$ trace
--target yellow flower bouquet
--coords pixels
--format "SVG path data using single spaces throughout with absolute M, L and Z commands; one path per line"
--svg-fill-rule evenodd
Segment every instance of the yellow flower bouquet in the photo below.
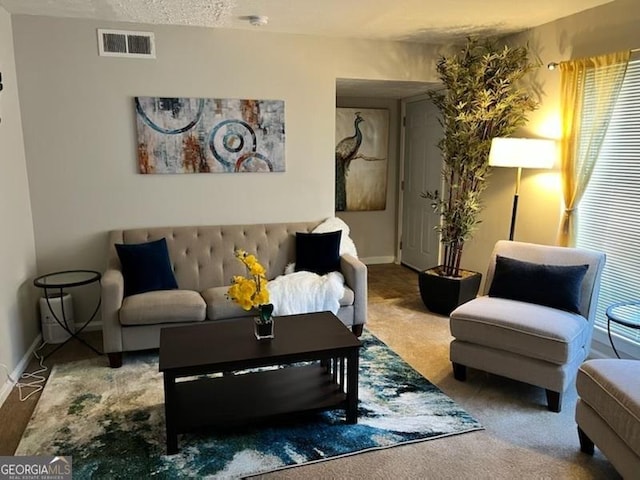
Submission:
M 228 288 L 227 296 L 245 310 L 257 309 L 259 313 L 259 321 L 264 324 L 272 320 L 271 315 L 273 311 L 273 306 L 269 302 L 269 294 L 267 286 L 266 270 L 258 261 L 255 255 L 247 253 L 246 251 L 239 249 L 235 251 L 235 257 L 245 265 L 247 272 L 246 276 L 237 275 L 232 278 L 232 285 Z

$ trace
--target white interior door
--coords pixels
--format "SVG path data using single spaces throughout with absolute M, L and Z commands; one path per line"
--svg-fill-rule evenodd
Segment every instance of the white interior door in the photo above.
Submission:
M 441 193 L 441 184 L 442 156 L 437 144 L 442 135 L 442 128 L 438 121 L 438 110 L 430 100 L 426 99 L 406 103 L 404 168 L 403 213 L 401 251 L 401 262 L 410 267 L 421 270 L 438 265 L 440 248 L 439 237 L 435 227 L 439 224 L 440 219 L 438 214 L 434 212 L 430 200 L 421 197 L 421 192 L 434 191 Z

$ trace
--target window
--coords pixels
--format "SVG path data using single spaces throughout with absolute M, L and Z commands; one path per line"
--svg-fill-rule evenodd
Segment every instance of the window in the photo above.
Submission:
M 601 250 L 607 253 L 607 261 L 602 277 L 594 338 L 606 342 L 607 322 L 605 312 L 607 307 L 619 301 L 640 300 L 640 206 L 640 60 L 632 60 L 629 64 L 611 122 L 607 130 L 597 163 L 586 191 L 578 207 L 577 246 Z M 612 333 L 617 349 L 640 358 L 640 331 L 612 324 Z M 593 91 L 593 80 L 587 75 L 584 91 L 585 99 L 582 122 L 588 122 L 591 111 Z

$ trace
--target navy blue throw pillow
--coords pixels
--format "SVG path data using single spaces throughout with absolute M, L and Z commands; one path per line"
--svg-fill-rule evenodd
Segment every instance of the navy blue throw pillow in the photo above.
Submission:
M 496 259 L 495 272 L 488 294 L 489 296 L 515 300 L 542 305 L 575 313 L 580 313 L 581 287 L 583 279 L 588 269 L 588 265 L 556 265 L 538 264 L 514 259 L 497 255 Z
M 339 251 L 342 231 L 339 230 L 334 232 L 320 233 L 304 233 L 300 232 L 296 233 L 296 271 L 308 271 L 322 275 L 334 271 L 340 271 L 340 258 Z
M 156 290 L 169 290 L 178 288 L 172 268 L 165 238 L 147 243 L 133 244 L 114 244 L 121 262 L 124 281 L 124 297 Z

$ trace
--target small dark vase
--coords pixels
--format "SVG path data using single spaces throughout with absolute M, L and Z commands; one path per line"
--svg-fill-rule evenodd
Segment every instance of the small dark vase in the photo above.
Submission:
M 435 267 L 419 273 L 419 286 L 421 297 L 426 308 L 432 312 L 448 316 L 457 307 L 475 298 L 479 290 L 482 274 L 477 272 L 462 270 L 462 277 L 450 277 L 441 275 L 438 273 L 442 267 Z
M 254 331 L 255 335 L 258 340 L 270 339 L 274 338 L 274 322 L 272 314 L 274 308 L 272 304 L 265 304 L 258 307 L 259 316 L 254 318 Z
M 274 324 L 273 320 L 269 321 L 270 322 L 261 323 L 256 319 L 254 326 L 254 331 L 255 335 L 258 340 L 273 339 L 274 337 Z

